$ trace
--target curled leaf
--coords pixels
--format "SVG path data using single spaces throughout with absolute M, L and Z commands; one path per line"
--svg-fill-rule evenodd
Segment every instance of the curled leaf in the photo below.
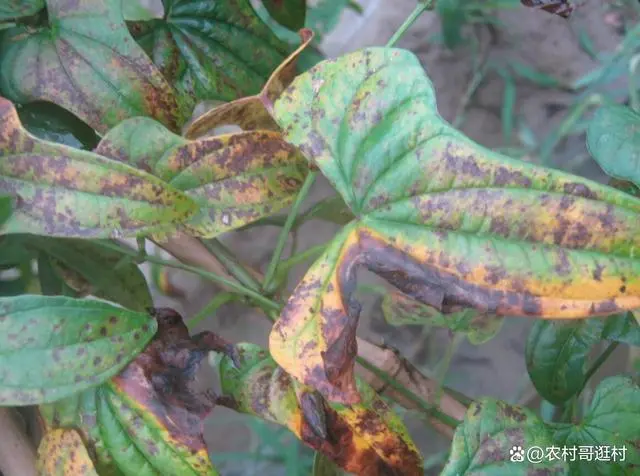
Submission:
M 391 292 L 384 295 L 382 303 L 382 310 L 385 320 L 390 324 L 395 326 L 406 325 L 424 325 L 447 328 L 454 332 L 463 332 L 471 343 L 477 345 L 486 342 L 496 335 L 502 325 L 503 317 L 481 313 L 474 309 L 466 309 L 448 314 L 442 313 L 432 307 L 427 306 L 399 292 Z
M 589 125 L 587 132 L 587 145 L 592 156 L 607 174 L 615 178 L 633 182 L 636 186 L 640 185 L 640 115 L 627 107 L 616 105 L 604 105 L 597 110 Z
M 40 443 L 38 450 L 37 470 L 41 476 L 98 476 L 91 458 L 78 432 L 72 429 L 57 429 L 46 433 Z
M 362 403 L 350 407 L 328 403 L 314 391 L 302 387 L 271 358 L 266 350 L 252 344 L 239 344 L 220 361 L 220 372 L 223 395 L 221 401 L 238 411 L 254 415 L 287 427 L 305 444 L 323 453 L 346 471 L 373 476 L 387 474 L 417 475 L 422 474 L 422 461 L 402 422 L 367 384 L 358 382 Z
M 536 462 L 530 462 L 525 454 L 526 450 L 537 447 L 542 449 L 552 446 L 551 434 L 540 419 L 527 408 L 510 405 L 504 402 L 486 398 L 473 403 L 469 408 L 464 421 L 457 429 L 453 440 L 449 459 L 441 474 L 445 476 L 454 475 L 494 475 L 505 474 L 514 475 L 567 474 L 566 462 L 559 458 L 551 461 L 543 458 Z
M 101 133 L 127 118 L 141 115 L 154 117 L 172 130 L 178 130 L 186 118 L 179 105 L 172 89 L 141 48 L 135 44 L 126 27 L 122 14 L 120 1 L 85 0 L 81 2 L 65 0 L 47 0 L 48 25 L 37 29 L 20 26 L 5 31 L 0 52 L 0 88 L 8 98 L 18 103 L 45 101 L 56 103 L 75 114 Z
M 313 40 L 313 31 L 304 28 L 300 33 L 302 44 L 286 58 L 270 76 L 260 93 L 252 96 L 244 97 L 215 108 L 200 116 L 191 123 L 185 131 L 185 136 L 189 138 L 199 137 L 219 126 L 232 124 L 240 127 L 245 130 L 265 129 L 270 130 L 279 130 L 277 125 L 269 114 L 268 110 L 284 90 L 292 81 L 296 73 L 296 64 L 301 54 Z
M 613 189 L 573 175 L 511 159 L 483 148 L 456 131 L 438 116 L 433 88 L 416 56 L 398 49 L 370 48 L 322 63 L 298 77 L 277 100 L 271 112 L 282 129 L 285 139 L 299 147 L 309 160 L 330 180 L 357 218 L 340 232 L 295 290 L 270 336 L 270 350 L 276 361 L 300 381 L 319 390 L 327 399 L 350 404 L 359 401 L 352 374 L 359 305 L 352 296 L 357 266 L 363 266 L 382 277 L 409 296 L 444 313 L 472 307 L 483 313 L 554 318 L 579 318 L 605 315 L 640 307 L 640 261 L 634 252 L 640 244 L 640 200 Z
M 525 6 L 544 10 L 550 13 L 558 15 L 564 18 L 569 18 L 574 10 L 574 0 L 521 0 L 521 3 Z
M 187 141 L 165 130 L 151 119 L 135 118 L 124 122 L 108 133 L 98 147 L 96 152 L 122 162 L 128 163 L 153 173 L 190 197 L 199 207 L 199 211 L 184 226 L 194 236 L 213 237 L 223 232 L 238 228 L 265 216 L 272 214 L 289 205 L 302 184 L 307 171 L 306 163 L 295 148 L 283 140 L 278 132 L 261 130 L 203 138 L 193 141 Z M 148 149 L 131 140 L 131 131 L 150 138 Z
M 202 361 L 210 350 L 220 351 L 226 349 L 215 336 L 205 333 L 190 337 L 180 315 L 169 309 L 154 309 L 153 314 L 158 322 L 158 332 L 147 348 L 116 377 L 101 386 L 53 404 L 41 406 L 40 411 L 48 427 L 55 428 L 76 428 L 82 435 L 95 458 L 100 474 L 139 475 L 142 467 L 145 475 L 199 476 L 218 474 L 210 462 L 203 436 L 203 420 L 214 407 L 214 396 L 210 391 L 198 389 L 196 374 Z
M 201 100 L 229 101 L 244 96 L 257 93 L 269 75 L 288 53 L 287 45 L 279 40 L 256 14 L 249 0 L 228 0 L 224 2 L 212 2 L 208 0 L 163 0 L 165 14 L 162 19 L 134 25 L 133 32 L 136 39 L 149 55 L 171 84 L 175 86 L 185 102 L 192 105 Z
M 145 314 L 130 311 L 99 301 L 74 299 L 58 296 L 23 295 L 9 298 L 0 298 L 0 405 L 29 405 L 57 400 L 69 395 L 100 384 L 121 371 L 150 341 L 156 330 L 156 323 Z
M 0 97 L 0 193 L 11 195 L 15 201 L 14 215 L 0 229 L 2 233 L 29 233 L 82 238 L 132 236 L 175 229 L 180 222 L 194 213 L 196 206 L 191 199 L 157 178 L 128 166 L 96 154 L 41 140 L 31 135 L 24 129 L 12 104 Z

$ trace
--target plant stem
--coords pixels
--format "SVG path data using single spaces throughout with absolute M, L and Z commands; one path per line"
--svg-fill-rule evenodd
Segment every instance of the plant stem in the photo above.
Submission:
M 608 346 L 592 364 L 586 373 L 584 379 L 582 387 L 580 391 L 581 393 L 584 388 L 589 380 L 597 371 L 601 366 L 615 350 L 618 347 L 619 343 L 614 341 L 609 344 Z
M 202 240 L 203 245 L 213 254 L 233 277 L 246 287 L 257 292 L 260 291 L 260 284 L 255 278 L 218 239 L 214 239 L 212 240 Z
M 286 221 L 281 231 L 271 260 L 267 269 L 263 283 L 263 289 L 270 293 L 271 289 L 272 283 L 275 274 L 290 231 L 297 216 L 299 209 L 310 190 L 318 173 L 312 170 L 307 176 L 292 206 Z
M 357 362 L 363 367 L 371 372 L 403 396 L 414 403 L 426 414 L 435 416 L 439 420 L 452 428 L 456 428 L 460 423 L 458 420 L 442 412 L 434 405 L 430 404 L 403 386 L 385 372 L 361 357 L 357 357 Z
M 450 367 L 453 356 L 459 345 L 465 337 L 465 335 L 461 333 L 454 333 L 450 343 L 446 350 L 445 354 L 437 371 L 437 380 L 438 386 L 436 391 L 434 400 L 436 405 L 438 405 L 442 394 L 446 375 Z
M 252 299 L 257 303 L 261 304 L 267 308 L 278 311 L 282 307 L 278 303 L 234 281 L 222 277 L 214 273 L 208 272 L 196 267 L 164 259 L 150 255 L 145 256 L 146 261 L 173 268 L 180 269 L 191 272 L 211 281 L 224 286 Z M 122 245 L 106 241 L 99 241 L 100 245 L 120 252 L 133 257 L 139 257 L 138 252 L 125 245 Z
M 435 5 L 435 0 L 422 0 L 417 4 L 415 8 L 409 16 L 389 40 L 386 45 L 386 47 L 393 47 L 400 38 L 411 26 L 424 11 L 433 9 Z
M 194 316 L 188 321 L 188 328 L 192 329 L 200 323 L 201 321 L 215 313 L 221 306 L 229 302 L 242 299 L 242 297 L 235 293 L 229 292 L 224 292 L 218 294 L 208 303 Z

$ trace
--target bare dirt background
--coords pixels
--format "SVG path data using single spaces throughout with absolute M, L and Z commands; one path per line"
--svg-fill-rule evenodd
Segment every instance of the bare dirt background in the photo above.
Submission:
M 606 1 L 585 1 L 570 22 L 543 12 L 522 8 L 501 12 L 498 17 L 504 24 L 493 37 L 485 27 L 478 30 L 489 61 L 505 65 L 515 59 L 560 79 L 571 81 L 594 69 L 596 64 L 578 45 L 577 32 L 586 30 L 598 51 L 613 51 L 622 40 L 606 13 Z M 485 345 L 474 346 L 465 341 L 459 346 L 452 360 L 446 384 L 472 397 L 488 395 L 511 401 L 521 398 L 528 379 L 524 359 L 524 344 L 531 322 L 525 319 L 511 318 L 506 320 L 498 336 Z M 441 25 L 434 13 L 425 13 L 396 46 L 412 50 L 421 60 L 436 89 L 440 113 L 446 120 L 453 121 L 464 97 L 473 72 L 473 62 L 478 54 L 468 44 L 451 51 L 432 41 Z M 359 0 L 365 12 L 361 15 L 346 10 L 337 29 L 324 40 L 323 51 L 331 58 L 366 46 L 383 45 L 415 6 L 415 0 Z M 269 443 L 262 440 L 252 431 L 249 418 L 217 407 L 206 425 L 206 435 L 214 461 L 224 475 L 292 474 L 278 462 L 254 462 L 247 456 L 231 457 L 233 453 L 248 451 Z M 395 328 L 388 326 L 381 317 L 378 298 L 365 299 L 358 334 L 375 342 L 383 341 L 401 350 L 403 355 L 427 373 L 432 372 L 450 341 L 445 331 L 422 333 L 415 327 Z M 537 137 L 543 137 L 556 128 L 575 97 L 573 92 L 539 87 L 528 81 L 517 82 L 515 110 L 517 120 L 524 121 Z M 467 107 L 461 129 L 478 143 L 493 148 L 504 146 L 501 121 L 501 112 L 505 83 L 499 74 L 491 73 Z M 206 321 L 201 328 L 215 331 L 232 341 L 248 341 L 266 346 L 270 323 L 258 314 L 232 304 L 222 308 L 214 318 Z M 264 270 L 277 239 L 279 228 L 261 227 L 225 235 L 222 240 L 248 264 Z M 161 295 L 157 296 L 158 305 L 171 305 L 188 317 L 198 312 L 218 291 L 213 285 L 180 272 L 172 273 L 174 284 L 186 292 L 185 299 L 173 300 Z M 448 447 L 449 443 L 431 431 L 420 417 L 408 414 L 406 420 L 412 434 L 426 458 Z M 323 243 L 332 238 L 338 227 L 321 221 L 312 221 L 304 226 L 299 233 L 299 251 Z M 585 154 L 584 137 L 575 137 L 562 144 L 554 160 L 555 166 L 562 168 Z M 309 206 L 333 192 L 325 181 L 316 184 L 310 196 Z M 593 161 L 585 160 L 578 172 L 596 180 L 604 177 Z M 304 273 L 307 262 L 291 273 L 290 290 Z M 380 284 L 374 277 L 363 274 L 361 281 Z

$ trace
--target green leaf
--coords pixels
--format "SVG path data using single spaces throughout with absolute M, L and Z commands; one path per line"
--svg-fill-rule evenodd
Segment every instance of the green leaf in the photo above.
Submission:
M 503 318 L 495 315 L 481 313 L 474 309 L 466 309 L 448 314 L 442 313 L 432 307 L 425 305 L 400 292 L 389 292 L 384 295 L 382 302 L 382 310 L 385 320 L 393 326 L 414 325 L 441 327 L 447 328 L 454 332 L 461 332 L 466 335 L 470 343 L 477 345 L 487 342 L 497 334 L 502 326 Z
M 63 295 L 67 295 L 74 297 L 76 297 L 66 293 L 66 289 L 65 283 L 55 268 L 49 256 L 45 252 L 38 253 L 37 262 L 38 276 L 40 284 L 41 293 L 48 296 Z
M 73 239 L 63 239 L 26 235 L 19 235 L 14 238 L 22 241 L 26 247 L 37 250 L 51 258 L 60 271 L 62 276 L 73 289 L 82 290 L 87 294 L 91 294 L 97 297 L 117 303 L 132 310 L 143 311 L 152 306 L 152 298 L 145 277 L 135 262 L 130 260 L 122 261 L 123 256 L 115 250 L 101 246 L 100 241 Z
M 527 340 L 525 351 L 526 362 L 529 375 L 538 392 L 547 400 L 557 405 L 566 401 L 582 389 L 585 374 L 584 367 L 589 353 L 593 345 L 600 340 L 604 325 L 604 320 L 594 318 L 575 322 L 542 320 L 534 323 Z
M 138 42 L 144 48 L 172 85 L 174 85 L 186 102 L 193 104 L 201 100 L 227 101 L 257 93 L 272 72 L 282 61 L 289 51 L 287 45 L 279 40 L 256 14 L 249 0 L 230 0 L 223 2 L 212 2 L 208 0 L 163 0 L 165 15 L 163 19 L 138 25 L 134 33 Z
M 32 15 L 36 13 L 45 6 L 45 0 L 3 0 L 2 4 L 0 4 L 0 21 Z
M 48 0 L 47 5 L 49 25 L 35 29 L 21 26 L 4 31 L 0 48 L 0 88 L 6 97 L 17 103 L 26 103 L 34 101 L 47 101 L 55 103 L 72 112 L 102 134 L 126 118 L 137 116 L 152 116 L 176 132 L 187 118 L 185 112 L 179 105 L 171 87 L 130 35 L 123 19 L 120 1 L 86 0 L 79 2 L 64 0 Z
M 98 301 L 74 299 L 56 296 L 25 295 L 11 298 L 0 298 L 0 405 L 28 405 L 54 401 L 99 384 L 112 377 L 125 367 L 149 342 L 157 329 L 156 323 L 145 314 L 130 311 Z
M 321 452 L 315 452 L 312 472 L 312 476 L 339 476 L 343 474 L 337 466 L 337 465 Z
M 454 48 L 459 45 L 462 40 L 461 30 L 466 20 L 466 14 L 462 2 L 459 0 L 441 0 L 436 3 L 436 8 L 441 20 L 444 42 L 448 48 Z
M 635 474 L 634 470 L 640 465 L 640 453 L 638 449 L 640 442 L 638 431 L 640 427 L 640 387 L 629 377 L 617 376 L 604 379 L 596 390 L 589 409 L 578 425 L 568 424 L 557 425 L 554 435 L 555 444 L 570 447 L 590 447 L 591 460 L 577 456 L 569 463 L 573 474 L 586 475 L 606 475 Z M 613 447 L 617 449 L 615 459 L 612 454 Z
M 598 109 L 590 123 L 587 132 L 587 145 L 592 156 L 607 174 L 615 178 L 631 181 L 636 185 L 640 186 L 640 115 L 627 107 L 618 105 L 605 105 Z
M 135 118 L 124 122 L 107 134 L 95 152 L 151 172 L 194 200 L 199 207 L 199 211 L 184 225 L 191 234 L 211 238 L 223 232 L 236 229 L 260 218 L 277 212 L 291 203 L 304 180 L 307 170 L 306 163 L 297 150 L 283 140 L 280 133 L 262 130 L 202 138 L 191 142 L 172 134 L 154 121 L 146 118 Z M 140 144 L 130 138 L 139 135 L 148 137 L 148 142 Z
M 133 237 L 145 234 L 173 231 L 196 211 L 196 204 L 185 195 L 156 177 L 96 154 L 37 139 L 23 129 L 15 109 L 9 101 L 0 98 L 0 193 L 15 196 L 16 203 L 13 215 L 0 229 L 0 233 L 29 233 L 84 238 Z
M 467 412 L 464 421 L 456 430 L 453 440 L 449 459 L 441 474 L 442 476 L 463 475 L 505 475 L 568 474 L 567 468 L 563 460 L 550 461 L 543 459 L 538 463 L 528 462 L 526 451 L 533 447 L 539 447 L 542 451 L 552 445 L 551 435 L 543 423 L 533 412 L 526 408 L 510 405 L 505 402 L 484 398 L 472 403 Z
M 640 346 L 640 326 L 630 311 L 626 313 L 620 314 L 608 317 L 605 322 L 601 338 L 613 341 L 620 342 L 635 346 Z
M 363 398 L 361 403 L 351 406 L 325 402 L 319 394 L 302 386 L 276 364 L 267 351 L 254 344 L 243 343 L 227 347 L 219 364 L 220 379 L 223 395 L 219 402 L 241 412 L 257 416 L 288 428 L 305 444 L 321 452 L 343 469 L 352 473 L 375 476 L 390 474 L 400 474 L 410 476 L 422 475 L 422 459 L 401 420 L 380 398 L 372 388 L 362 381 L 357 382 Z
M 218 475 L 210 463 L 203 435 L 203 421 L 213 407 L 213 395 L 198 388 L 195 381 L 198 367 L 209 351 L 211 334 L 202 334 L 190 338 L 180 316 L 170 309 L 156 309 L 152 312 L 158 322 L 158 332 L 149 346 L 116 377 L 100 386 L 50 404 L 40 406 L 40 413 L 49 428 L 76 428 L 92 453 L 99 475 L 150 476 L 170 475 L 175 476 Z
M 8 196 L 0 195 L 0 225 L 7 221 L 7 220 L 11 215 L 13 211 L 13 201 L 12 197 Z
M 122 10 L 123 16 L 126 21 L 147 21 L 162 17 L 162 12 L 158 13 L 154 12 L 149 6 L 149 2 L 145 2 L 144 6 L 141 0 L 127 0 L 122 3 Z
M 356 269 L 359 265 L 381 276 L 409 296 L 446 314 L 466 306 L 494 315 L 570 318 L 607 315 L 640 307 L 640 259 L 636 251 L 640 245 L 640 199 L 580 177 L 512 159 L 475 144 L 444 121 L 437 112 L 434 90 L 418 59 L 410 52 L 389 48 L 369 48 L 326 62 L 297 77 L 269 109 L 288 142 L 297 145 L 310 162 L 326 176 L 357 218 L 336 236 L 297 287 L 272 330 L 269 349 L 278 363 L 294 377 L 321 392 L 327 399 L 351 404 L 358 401 L 353 375 L 359 305 L 351 294 L 357 288 Z
M 65 109 L 52 103 L 42 102 L 35 102 L 21 106 L 17 109 L 20 120 L 27 131 L 40 139 L 61 144 L 80 149 L 93 150 L 99 141 L 99 137 L 92 128 Z
M 296 31 L 301 29 L 305 26 L 306 6 L 306 0 L 263 0 L 262 2 L 270 15 L 279 23 L 288 29 Z

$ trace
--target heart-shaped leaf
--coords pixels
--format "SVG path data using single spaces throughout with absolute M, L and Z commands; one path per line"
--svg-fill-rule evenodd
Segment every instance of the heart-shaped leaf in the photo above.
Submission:
M 635 346 L 640 346 L 640 325 L 634 317 L 632 312 L 628 312 L 608 317 L 605 322 L 601 337 L 608 340 L 613 341 L 620 342 Z
M 603 475 L 634 474 L 640 464 L 640 440 L 638 430 L 640 426 L 640 388 L 630 377 L 616 376 L 603 380 L 596 390 L 589 409 L 579 424 L 555 424 L 554 440 L 556 444 L 572 448 L 587 448 L 587 457 L 569 456 L 567 460 L 571 468 L 571 474 L 588 475 Z
M 464 422 L 458 427 L 455 433 L 448 462 L 442 472 L 441 476 L 460 475 L 512 475 L 567 474 L 566 463 L 560 459 L 553 461 L 546 460 L 543 454 L 539 462 L 531 462 L 525 452 L 532 448 L 540 448 L 544 453 L 544 449 L 552 445 L 551 434 L 540 419 L 528 409 L 487 398 L 483 398 L 471 404 L 466 414 Z
M 273 103 L 293 80 L 296 73 L 296 66 L 301 54 L 309 45 L 313 39 L 313 31 L 305 29 L 300 31 L 301 45 L 283 61 L 271 75 L 260 92 L 256 95 L 241 98 L 213 109 L 195 119 L 186 129 L 185 136 L 191 138 L 199 137 L 222 125 L 236 125 L 247 131 L 260 129 L 273 130 L 280 130 L 267 110 L 272 107 Z
M 270 349 L 277 362 L 289 373 L 335 402 L 358 402 L 353 376 L 358 304 L 350 295 L 355 288 L 356 265 L 364 265 L 413 298 L 444 312 L 471 306 L 487 314 L 574 318 L 611 314 L 640 306 L 640 261 L 634 252 L 640 244 L 640 200 L 613 189 L 570 174 L 511 159 L 476 145 L 443 121 L 437 113 L 433 88 L 417 58 L 407 51 L 372 47 L 319 65 L 296 79 L 275 103 L 272 114 L 283 130 L 285 139 L 296 145 L 331 182 L 358 219 L 341 231 L 297 287 L 270 335 Z
M 186 114 L 179 105 L 172 89 L 141 48 L 135 44 L 123 20 L 120 1 L 86 0 L 79 2 L 64 0 L 47 0 L 48 25 L 34 30 L 26 27 L 18 27 L 5 31 L 0 49 L 0 88 L 7 97 L 19 104 L 41 100 L 53 102 L 72 112 L 102 134 L 126 118 L 137 116 L 152 116 L 176 132 L 186 119 Z
M 305 444 L 323 453 L 347 471 L 371 476 L 387 474 L 418 475 L 423 474 L 421 458 L 401 421 L 370 387 L 361 381 L 357 381 L 363 402 L 352 406 L 326 403 L 317 393 L 304 388 L 275 363 L 267 351 L 253 344 L 238 344 L 227 350 L 220 363 L 220 376 L 223 395 L 219 401 L 241 412 L 251 414 L 287 427 Z
M 206 0 L 163 0 L 165 14 L 163 19 L 135 25 L 133 31 L 135 38 L 147 52 L 166 77 L 177 89 L 186 102 L 193 104 L 201 100 L 231 101 L 237 98 L 257 93 L 272 72 L 288 53 L 288 46 L 278 39 L 256 14 L 249 0 L 230 0 L 223 2 L 213 2 Z
M 487 342 L 497 334 L 502 326 L 503 317 L 481 313 L 474 309 L 468 309 L 448 314 L 444 314 L 433 308 L 425 305 L 399 292 L 389 292 L 383 297 L 382 304 L 383 315 L 386 321 L 393 326 L 412 325 L 423 325 L 447 328 L 454 332 L 462 332 L 466 335 L 470 343 L 477 345 Z
M 285 27 L 291 30 L 300 30 L 305 26 L 306 6 L 306 0 L 263 0 L 263 4 L 272 18 Z
M 32 15 L 36 13 L 43 8 L 45 4 L 45 0 L 4 0 L 0 6 L 0 21 Z
M 582 389 L 584 383 L 585 371 L 584 367 L 589 353 L 593 346 L 600 340 L 605 321 L 597 318 L 572 322 L 558 321 L 539 321 L 535 323 L 530 332 L 525 349 L 526 363 L 530 378 L 539 393 L 548 401 L 555 404 L 562 404 Z
M 146 346 L 156 331 L 156 323 L 145 314 L 130 311 L 99 301 L 74 299 L 58 296 L 23 295 L 9 298 L 0 298 L 0 405 L 29 405 L 57 400 L 101 383 L 115 375 Z
M 134 118 L 123 123 L 108 133 L 95 151 L 116 160 L 122 161 L 149 171 L 185 193 L 199 205 L 200 209 L 184 226 L 191 234 L 206 237 L 213 237 L 223 232 L 238 228 L 267 215 L 273 214 L 291 203 L 303 182 L 307 171 L 306 162 L 295 148 L 283 140 L 279 133 L 271 131 L 254 131 L 203 138 L 193 141 L 188 141 L 172 134 L 149 118 Z M 148 149 L 130 140 L 132 132 L 149 138 Z
M 203 436 L 203 420 L 212 411 L 214 397 L 210 392 L 197 389 L 196 376 L 199 366 L 210 350 L 221 350 L 214 335 L 204 333 L 190 338 L 180 316 L 171 309 L 156 309 L 152 314 L 157 318 L 158 332 L 149 346 L 115 378 L 99 387 L 51 404 L 40 406 L 40 412 L 49 428 L 75 428 L 81 433 L 95 459 L 96 466 L 100 475 L 160 475 L 185 476 L 218 475 L 209 459 Z
M 640 185 L 640 115 L 627 107 L 616 105 L 605 105 L 598 109 L 590 123 L 587 132 L 587 144 L 590 152 L 593 157 L 607 174 L 617 179 L 632 181 L 636 185 Z
M 78 432 L 72 429 L 58 429 L 47 432 L 42 439 L 38 448 L 38 453 L 37 468 L 40 476 L 98 476 L 91 458 Z
M 9 101 L 0 97 L 0 190 L 0 194 L 9 194 L 15 198 L 15 209 L 13 215 L 0 229 L 2 233 L 29 233 L 73 237 L 130 237 L 157 232 L 173 230 L 196 211 L 197 206 L 190 198 L 157 178 L 126 165 L 95 154 L 35 138 L 22 127 L 15 109 Z
M 21 242 L 25 247 L 44 253 L 52 259 L 62 278 L 74 289 L 107 300 L 115 302 L 132 310 L 143 311 L 152 306 L 152 298 L 144 275 L 132 260 L 122 262 L 123 256 L 112 249 L 100 245 L 100 241 L 43 237 L 31 235 L 15 235 L 8 238 Z
M 573 0 L 521 0 L 521 3 L 525 6 L 544 10 L 550 13 L 558 15 L 564 18 L 569 18 L 574 10 Z

